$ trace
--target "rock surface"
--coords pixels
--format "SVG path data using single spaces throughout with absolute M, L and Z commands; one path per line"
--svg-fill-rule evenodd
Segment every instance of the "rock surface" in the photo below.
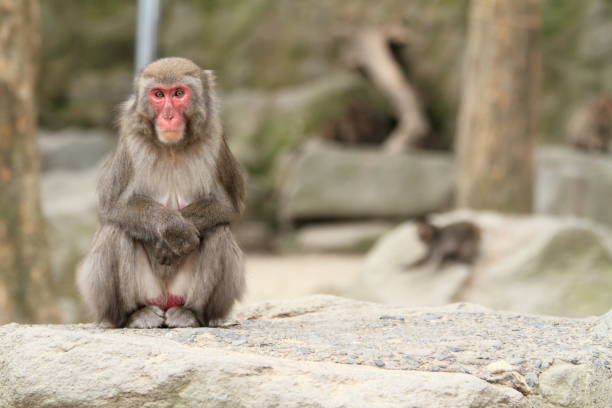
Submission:
M 364 221 L 360 222 L 328 223 L 306 225 L 296 230 L 292 237 L 291 243 L 287 245 L 287 249 L 307 253 L 364 253 L 374 245 L 376 241 L 386 233 L 392 229 L 393 224 L 382 221 Z
M 41 171 L 46 172 L 52 170 L 70 170 L 75 171 L 88 170 L 100 163 L 111 151 L 114 143 L 113 139 L 109 133 L 101 130 L 77 129 L 65 129 L 60 132 L 46 131 L 39 132 L 38 143 L 41 161 Z
M 89 325 L 57 326 L 27 326 L 12 324 L 0 327 L 0 407 L 218 407 L 438 407 L 442 408 L 481 407 L 608 407 L 612 398 L 611 341 L 591 334 L 598 319 L 570 319 L 494 312 L 476 305 L 457 304 L 439 308 L 413 309 L 352 301 L 330 296 L 315 296 L 284 302 L 260 304 L 237 313 L 238 321 L 218 328 L 137 330 L 108 330 Z
M 452 161 L 449 155 L 425 152 L 396 155 L 376 149 L 337 147 L 329 144 L 309 143 L 289 164 L 284 172 L 280 189 L 281 199 L 280 205 L 282 219 L 288 222 L 296 220 L 327 218 L 349 219 L 364 218 L 392 218 L 412 216 L 445 208 L 449 205 L 452 192 Z
M 548 147 L 539 149 L 538 160 L 537 185 L 535 203 L 537 212 L 547 214 L 583 217 L 612 226 L 612 213 L 609 207 L 609 200 L 612 195 L 612 156 L 601 154 L 588 154 L 564 147 Z
M 505 216 L 491 213 L 459 211 L 433 218 L 441 225 L 457 220 L 468 220 L 476 223 L 482 230 L 481 256 L 473 267 L 453 263 L 437 272 L 432 263 L 407 271 L 403 266 L 420 257 L 425 248 L 417 239 L 414 225 L 410 223 L 403 224 L 382 238 L 369 254 L 358 281 L 349 295 L 363 299 L 412 306 L 442 305 L 454 301 L 474 302 L 498 309 L 566 316 L 584 316 L 604 313 L 611 307 L 612 279 L 612 238 L 609 232 L 585 221 L 541 216 L 535 217 Z

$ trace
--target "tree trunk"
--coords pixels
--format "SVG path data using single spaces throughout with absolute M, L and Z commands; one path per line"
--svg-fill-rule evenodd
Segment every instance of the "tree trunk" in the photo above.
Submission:
M 44 221 L 42 217 L 39 199 L 39 162 L 36 138 L 36 118 L 34 90 L 39 53 L 39 11 L 35 0 L 0 0 L 0 322 L 17 321 L 26 322 L 47 321 L 55 317 L 51 298 L 48 254 L 46 244 Z
M 506 212 L 531 212 L 533 203 L 534 169 L 534 153 L 536 110 L 535 105 L 539 64 L 537 33 L 539 22 L 539 0 L 472 0 L 469 22 L 469 32 L 464 64 L 464 78 L 458 122 L 457 206 Z

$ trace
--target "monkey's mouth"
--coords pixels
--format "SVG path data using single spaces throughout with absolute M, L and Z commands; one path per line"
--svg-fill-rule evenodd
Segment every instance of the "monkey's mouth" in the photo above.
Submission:
M 175 143 L 179 141 L 183 138 L 184 131 L 183 129 L 161 130 L 157 130 L 158 137 L 162 143 Z

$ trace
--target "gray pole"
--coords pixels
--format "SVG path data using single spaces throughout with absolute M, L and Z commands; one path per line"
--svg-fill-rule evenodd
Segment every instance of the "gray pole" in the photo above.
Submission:
M 136 54 L 135 71 L 137 72 L 154 59 L 156 54 L 157 40 L 157 29 L 159 14 L 159 0 L 138 0 L 138 13 L 137 22 L 136 45 Z

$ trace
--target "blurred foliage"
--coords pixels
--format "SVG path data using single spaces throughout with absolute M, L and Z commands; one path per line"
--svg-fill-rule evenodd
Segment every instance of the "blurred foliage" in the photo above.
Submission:
M 325 75 L 331 71 L 349 69 L 346 59 L 351 37 L 360 27 L 373 24 L 409 26 L 414 34 L 400 55 L 428 103 L 428 109 L 439 129 L 447 129 L 445 117 L 453 116 L 458 82 L 457 69 L 448 69 L 459 65 L 466 0 L 454 1 L 418 1 L 382 0 L 373 8 L 371 2 L 360 0 L 342 0 L 331 2 L 320 0 L 294 1 L 287 0 L 213 1 L 176 0 L 164 2 L 160 19 L 159 56 L 178 55 L 192 59 L 201 65 L 218 71 L 219 80 L 224 89 L 252 88 L 271 90 L 303 83 Z M 135 12 L 135 2 L 113 1 L 99 2 L 68 0 L 47 0 L 42 2 L 44 29 L 43 80 L 40 85 L 41 123 L 44 127 L 60 128 L 66 126 L 111 126 L 112 108 L 129 93 L 132 71 Z
M 248 0 L 178 0 L 162 2 L 159 39 L 159 55 L 183 55 L 204 66 L 218 71 L 219 81 L 225 91 L 240 89 L 275 90 L 309 82 L 335 71 L 352 69 L 347 61 L 351 37 L 362 27 L 374 25 L 405 27 L 408 31 L 407 46 L 395 50 L 409 78 L 420 92 L 432 126 L 445 145 L 450 145 L 454 131 L 468 0 L 382 0 L 374 4 L 367 0 Z M 111 126 L 114 106 L 129 94 L 131 86 L 136 1 L 113 0 L 101 2 L 70 0 L 43 0 L 43 62 L 40 85 L 40 120 L 43 127 L 59 128 L 67 126 Z M 612 3 L 608 0 L 544 0 L 542 24 L 542 131 L 544 141 L 561 140 L 567 114 L 593 93 L 612 89 Z
M 43 0 L 41 4 L 42 14 L 42 35 L 43 43 L 39 87 L 40 122 L 45 127 L 58 128 L 66 126 L 108 126 L 110 122 L 112 106 L 127 94 L 130 88 L 129 72 L 131 70 L 134 52 L 134 38 L 135 2 L 127 2 L 120 0 L 112 0 L 101 2 L 65 0 Z

